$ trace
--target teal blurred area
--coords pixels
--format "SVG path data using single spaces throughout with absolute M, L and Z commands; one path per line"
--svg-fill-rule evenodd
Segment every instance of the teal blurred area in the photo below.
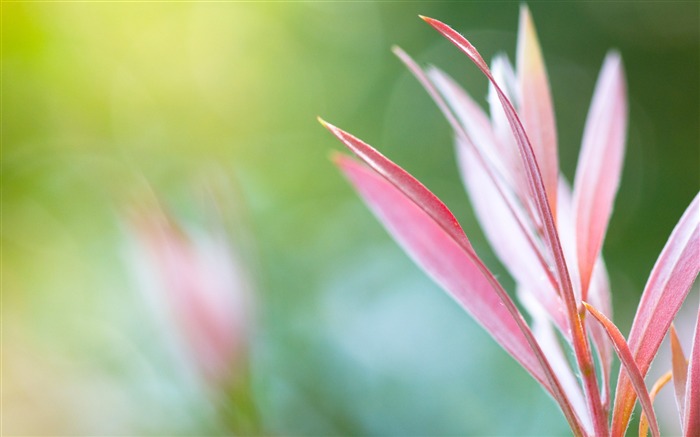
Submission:
M 340 145 L 315 121 L 318 115 L 369 142 L 420 179 L 454 211 L 483 259 L 512 292 L 512 283 L 488 247 L 473 216 L 457 172 L 450 129 L 430 99 L 389 50 L 396 43 L 422 63 L 438 65 L 462 83 L 479 102 L 486 104 L 486 80 L 464 56 L 417 17 L 418 13 L 444 20 L 468 37 L 487 60 L 500 51 L 514 57 L 519 2 L 2 2 L 2 433 L 16 435 L 568 435 L 568 429 L 555 404 L 503 350 L 400 251 L 327 158 Z M 629 88 L 630 128 L 623 178 L 604 249 L 613 289 L 616 321 L 626 334 L 647 275 L 671 230 L 700 187 L 700 5 L 695 2 L 538 2 L 531 4 L 554 95 L 562 170 L 572 180 L 587 110 L 601 61 L 611 47 L 622 54 Z M 204 384 L 172 338 L 180 332 L 146 301 L 135 276 L 130 213 L 144 203 L 157 203 L 195 244 L 219 219 L 238 261 L 252 277 L 254 307 L 248 331 L 247 365 L 234 389 Z

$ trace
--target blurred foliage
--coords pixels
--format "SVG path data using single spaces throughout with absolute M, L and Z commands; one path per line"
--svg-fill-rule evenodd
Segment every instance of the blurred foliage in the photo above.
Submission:
M 457 175 L 449 127 L 422 89 L 391 54 L 390 46 L 397 43 L 420 62 L 437 64 L 462 82 L 477 100 L 485 103 L 486 81 L 467 59 L 415 16 L 419 13 L 444 20 L 465 34 L 488 60 L 500 50 L 514 57 L 518 2 L 2 2 L 2 214 L 3 432 L 10 435 L 222 434 L 228 430 L 212 399 L 188 382 L 159 344 L 160 337 L 135 288 L 125 260 L 123 219 L 127 207 L 151 189 L 181 217 L 199 217 L 191 187 L 222 175 L 237 195 L 224 194 L 223 205 L 241 212 L 226 225 L 254 237 L 245 248 L 248 265 L 256 272 L 258 320 L 250 353 L 249 394 L 260 413 L 260 430 L 273 435 L 343 435 L 568 434 L 555 405 L 533 381 L 401 253 L 334 169 L 326 154 L 338 145 L 314 120 L 317 114 L 367 140 L 417 176 L 453 209 L 487 263 L 504 276 L 478 229 Z M 631 122 L 624 175 L 604 251 L 611 276 L 618 324 L 626 333 L 646 277 L 676 221 L 700 186 L 698 128 L 700 114 L 700 7 L 697 2 L 537 2 L 530 4 L 549 71 L 557 115 L 562 169 L 572 179 L 585 118 L 597 73 L 608 48 L 622 53 L 629 87 Z

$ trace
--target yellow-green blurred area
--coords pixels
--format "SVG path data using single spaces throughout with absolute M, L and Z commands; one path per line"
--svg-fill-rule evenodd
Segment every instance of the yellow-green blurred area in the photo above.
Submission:
M 207 224 L 198 187 L 216 185 L 225 226 L 247 236 L 237 249 L 254 277 L 255 320 L 249 353 L 250 381 L 246 395 L 259 412 L 254 432 L 271 435 L 568 435 L 566 424 L 557 408 L 538 385 L 400 251 L 327 158 L 340 145 L 315 121 L 318 115 L 366 140 L 419 178 L 454 210 L 481 256 L 512 292 L 512 284 L 488 247 L 473 216 L 456 170 L 451 131 L 432 101 L 389 50 L 396 43 L 423 64 L 435 64 L 455 76 L 481 104 L 486 102 L 486 80 L 468 60 L 416 16 L 420 14 L 442 19 L 466 35 L 487 60 L 499 51 L 514 56 L 519 3 L 495 2 L 2 2 L 2 435 L 219 435 L 232 433 L 225 411 L 237 409 L 237 397 L 215 401 L 179 369 L 133 281 L 127 222 L 130 210 L 145 198 L 157 197 L 173 215 L 188 223 Z M 604 250 L 613 288 L 616 321 L 626 334 L 649 271 L 670 232 L 700 186 L 700 5 L 696 2 L 539 2 L 531 4 L 552 86 L 559 132 L 561 166 L 571 181 L 596 75 L 608 48 L 618 49 L 624 61 L 630 102 L 630 125 L 624 172 Z

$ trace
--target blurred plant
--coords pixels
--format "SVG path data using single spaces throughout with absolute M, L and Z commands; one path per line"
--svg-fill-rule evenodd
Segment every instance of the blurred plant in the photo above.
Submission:
M 129 226 L 135 246 L 134 266 L 140 278 L 145 296 L 171 341 L 176 358 L 181 359 L 206 393 L 222 410 L 224 426 L 237 433 L 246 434 L 259 431 L 259 419 L 254 403 L 248 365 L 248 352 L 253 322 L 253 293 L 251 279 L 243 261 L 231 245 L 231 238 L 224 225 L 212 214 L 208 217 L 209 227 L 183 227 L 158 204 L 132 211 Z
M 638 396 L 645 418 L 640 425 L 640 435 L 646 435 L 648 422 L 654 436 L 660 435 L 651 401 L 657 389 L 648 392 L 643 380 L 660 345 L 700 270 L 700 195 L 696 196 L 674 229 L 652 271 L 644 291 L 629 335 L 626 340 L 610 319 L 612 313 L 608 277 L 600 251 L 621 175 L 627 122 L 626 92 L 620 55 L 608 53 L 598 80 L 586 124 L 573 189 L 559 172 L 555 122 L 547 75 L 534 26 L 527 8 L 521 8 L 516 71 L 504 56 L 496 56 L 490 70 L 478 52 L 463 36 L 438 20 L 421 17 L 467 55 L 489 80 L 490 118 L 450 77 L 432 66 L 424 71 L 398 47 L 393 50 L 431 95 L 454 129 L 460 169 L 478 219 L 496 254 L 514 277 L 519 300 L 530 315 L 530 325 L 506 291 L 480 259 L 450 209 L 417 180 L 366 143 L 319 118 L 320 122 L 369 166 L 342 155 L 335 155 L 335 162 L 384 225 L 407 253 L 480 323 L 493 338 L 525 368 L 559 404 L 575 436 L 624 436 Z M 700 326 L 697 321 L 690 360 L 686 361 L 672 330 L 673 376 L 685 436 L 700 436 Z M 611 425 L 609 429 L 612 346 L 621 361 Z M 600 371 L 596 372 L 589 336 L 597 351 Z M 567 352 L 573 352 L 576 368 L 567 360 Z M 586 313 L 591 313 L 596 323 L 587 323 Z

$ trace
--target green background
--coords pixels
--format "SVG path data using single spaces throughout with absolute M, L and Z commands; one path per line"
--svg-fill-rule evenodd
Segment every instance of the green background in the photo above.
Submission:
M 488 248 L 474 219 L 456 169 L 450 128 L 430 99 L 389 50 L 396 43 L 423 64 L 435 64 L 455 76 L 480 103 L 485 103 L 486 81 L 468 59 L 416 16 L 422 14 L 443 20 L 467 36 L 487 60 L 499 51 L 514 56 L 519 3 L 501 2 L 2 2 L 2 218 L 3 432 L 8 435 L 222 434 L 228 429 L 209 404 L 183 382 L 167 355 L 154 345 L 159 341 L 130 276 L 123 217 L 134 201 L 152 189 L 178 218 L 202 220 L 196 189 L 201 182 L 221 185 L 228 224 L 251 236 L 242 251 L 256 279 L 257 316 L 250 353 L 251 395 L 261 412 L 264 433 L 284 435 L 567 435 L 567 427 L 554 403 L 497 345 L 402 253 L 367 210 L 327 157 L 341 146 L 315 121 L 318 115 L 368 141 L 420 179 L 453 210 L 487 264 L 512 288 L 511 282 Z M 629 89 L 630 122 L 624 174 L 604 249 L 613 289 L 616 321 L 626 334 L 647 275 L 674 225 L 700 187 L 700 5 L 696 2 L 530 2 L 554 95 L 562 171 L 572 180 L 585 118 L 598 71 L 608 49 L 616 48 L 623 57 Z

